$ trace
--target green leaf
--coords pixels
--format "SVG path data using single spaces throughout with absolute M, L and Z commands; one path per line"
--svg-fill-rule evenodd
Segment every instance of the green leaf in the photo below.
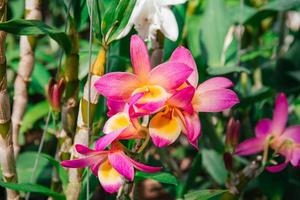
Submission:
M 98 40 L 99 41 L 103 40 L 102 39 L 101 24 L 101 20 L 104 10 L 104 8 L 103 1 L 95 0 L 87 0 L 87 5 L 89 13 L 90 16 L 91 14 L 91 10 L 92 12 L 93 28 L 93 32 Z
M 36 20 L 13 19 L 3 23 L 0 23 L 0 30 L 2 30 L 9 33 L 20 35 L 47 35 L 57 42 L 65 51 L 68 55 L 71 51 L 72 46 L 69 38 L 66 33 L 57 30 L 47 25 L 41 21 L 37 20 Z
M 33 70 L 32 76 L 32 80 L 30 83 L 30 88 L 35 91 L 41 94 L 45 95 L 45 88 L 48 84 L 51 77 L 51 75 L 47 69 L 46 70 L 45 65 L 41 64 L 40 62 L 36 61 L 35 66 Z
M 130 17 L 134 8 L 136 1 L 137 0 L 114 0 L 106 11 L 104 15 L 102 20 L 101 25 L 102 34 L 104 38 L 104 44 L 108 44 L 117 39 L 118 36 L 122 31 L 128 23 Z
M 65 196 L 59 193 L 53 191 L 46 187 L 40 185 L 28 183 L 22 183 L 18 184 L 14 183 L 8 183 L 0 181 L 0 186 L 11 189 L 19 191 L 30 192 L 34 193 L 38 193 L 42 194 L 46 196 L 50 196 L 58 200 L 64 200 L 66 199 Z
M 26 111 L 25 116 L 24 116 L 20 130 L 21 133 L 23 133 L 32 128 L 35 122 L 42 118 L 42 117 L 46 116 L 49 110 L 49 106 L 47 101 L 43 101 L 36 104 Z
M 225 7 L 225 1 L 221 0 L 207 0 L 204 8 L 204 12 L 203 17 L 200 24 L 201 30 L 201 42 L 204 44 L 205 52 L 207 52 L 207 62 L 209 66 L 213 67 L 222 65 L 221 60 L 224 43 L 225 38 L 231 24 L 231 19 Z
M 213 150 L 203 149 L 202 152 L 202 162 L 204 167 L 212 178 L 219 184 L 224 184 L 227 177 L 227 171 L 225 168 L 221 154 L 220 154 Z
M 207 68 L 207 70 L 208 74 L 213 76 L 218 75 L 222 75 L 238 72 L 238 73 L 245 72 L 249 74 L 250 72 L 249 70 L 243 67 L 237 66 L 230 67 L 225 66 L 223 67 L 211 67 Z
M 161 183 L 176 185 L 178 184 L 176 177 L 169 173 L 164 172 L 152 173 L 137 172 L 135 175 L 136 181 L 138 181 L 142 179 L 152 179 L 157 181 Z
M 37 152 L 24 152 L 19 155 L 17 159 L 17 164 L 18 180 L 20 183 L 31 182 L 31 181 L 36 182 L 39 177 L 41 174 L 45 175 L 46 167 L 49 163 L 48 160 L 44 159 L 45 158 L 40 158 L 38 164 L 36 171 L 34 173 L 35 175 L 34 180 L 31 180 L 34 165 L 37 154 Z
M 215 197 L 227 191 L 225 190 L 197 190 L 199 191 L 194 191 L 190 192 L 185 195 L 184 194 L 184 199 L 187 200 L 207 200 L 211 198 Z
M 41 156 L 45 158 L 57 169 L 58 173 L 59 176 L 64 186 L 68 186 L 67 185 L 69 182 L 68 178 L 68 174 L 67 172 L 60 164 L 56 159 L 51 156 L 47 154 L 42 154 L 44 153 L 40 154 Z
M 275 1 L 271 1 L 261 9 L 264 10 L 269 10 L 284 11 L 296 8 L 300 6 L 300 1 L 298 0 L 273 0 Z

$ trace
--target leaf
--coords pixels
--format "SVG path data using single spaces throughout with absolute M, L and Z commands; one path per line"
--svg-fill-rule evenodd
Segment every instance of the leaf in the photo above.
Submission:
M 164 172 L 152 173 L 137 172 L 135 175 L 136 181 L 138 181 L 142 179 L 152 179 L 157 181 L 161 183 L 176 185 L 178 184 L 176 177 L 169 173 Z
M 45 65 L 41 64 L 40 62 L 36 61 L 33 71 L 32 76 L 32 82 L 30 82 L 30 88 L 39 93 L 45 95 L 45 88 L 48 84 L 51 77 L 51 75 L 47 69 L 46 70 Z
M 13 19 L 3 23 L 0 23 L 0 30 L 2 30 L 6 32 L 18 35 L 47 35 L 57 42 L 61 47 L 65 50 L 66 54 L 70 54 L 72 46 L 69 38 L 66 33 L 57 30 L 47 25 L 41 21 L 37 20 L 36 20 Z
M 225 7 L 225 1 L 221 0 L 207 0 L 204 8 L 204 12 L 203 17 L 200 24 L 201 28 L 201 41 L 204 45 L 205 50 L 207 54 L 207 62 L 209 66 L 213 67 L 217 66 L 221 66 L 221 59 L 224 42 L 226 36 L 228 31 L 231 24 L 230 18 L 227 11 Z
M 66 186 L 69 182 L 68 177 L 68 173 L 60 164 L 56 159 L 51 156 L 47 154 L 45 154 L 41 153 L 43 154 L 39 154 L 46 159 L 56 168 L 61 181 L 62 181 L 63 185 Z
M 47 101 L 43 101 L 38 103 L 33 106 L 26 112 L 24 117 L 22 123 L 20 130 L 21 133 L 23 133 L 32 128 L 35 122 L 42 118 L 42 117 L 46 116 L 49 110 L 49 106 Z
M 9 183 L 1 181 L 0 182 L 0 186 L 11 189 L 19 191 L 29 192 L 36 193 L 44 194 L 46 196 L 50 196 L 58 200 L 64 200 L 66 199 L 64 195 L 53 191 L 46 187 L 40 185 L 28 183 L 18 183 L 20 184 L 13 183 Z
M 204 167 L 212 178 L 219 184 L 224 184 L 227 177 L 227 171 L 225 168 L 221 154 L 219 154 L 215 151 L 213 150 L 203 149 L 202 152 L 202 162 Z
M 93 28 L 93 32 L 98 40 L 99 41 L 103 40 L 102 39 L 101 25 L 101 21 L 102 15 L 104 11 L 104 8 L 103 1 L 95 0 L 88 0 L 86 1 L 87 5 L 89 14 L 90 17 L 92 11 Z
M 30 181 L 36 182 L 39 177 L 39 175 L 43 174 L 44 175 L 46 174 L 45 169 L 49 163 L 45 158 L 42 158 L 40 157 L 36 171 L 34 173 L 35 175 L 34 180 L 31 180 L 34 165 L 37 154 L 37 152 L 24 152 L 19 155 L 17 159 L 17 166 L 18 178 L 19 182 L 23 183 L 28 182 L 32 182 Z M 48 173 L 51 174 L 51 173 L 52 172 Z
M 207 71 L 209 75 L 214 75 L 212 76 L 218 75 L 222 75 L 238 72 L 238 73 L 245 72 L 249 74 L 250 72 L 249 70 L 243 67 L 237 66 L 230 67 L 225 66 L 223 67 L 211 67 L 207 68 Z
M 185 195 L 184 196 L 184 200 L 207 200 L 213 197 L 215 197 L 227 191 L 228 190 L 196 190 L 198 191 L 193 191 L 188 193 Z
M 271 10 L 282 11 L 280 12 L 296 8 L 300 6 L 300 1 L 298 0 L 273 0 L 275 1 L 271 1 L 261 9 L 266 10 Z
M 104 15 L 101 23 L 101 27 L 102 33 L 104 40 L 104 44 L 108 44 L 115 40 L 128 23 L 136 2 L 136 0 L 114 0 L 106 11 Z

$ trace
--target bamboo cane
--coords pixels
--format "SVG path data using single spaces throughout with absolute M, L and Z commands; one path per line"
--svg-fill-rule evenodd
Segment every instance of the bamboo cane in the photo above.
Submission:
M 5 182 L 9 182 L 16 183 L 17 181 L 17 176 L 14 157 L 12 139 L 12 132 L 10 107 L 9 96 L 7 90 L 6 65 L 5 49 L 5 45 L 6 33 L 0 30 L 0 161 L 2 170 L 3 178 Z M 0 21 L 5 23 L 6 19 L 7 0 L 0 0 Z M 19 199 L 19 195 L 17 191 L 7 189 L 7 200 L 15 200 Z
M 90 127 L 93 121 L 94 115 L 96 108 L 97 102 L 98 104 L 99 95 L 93 86 L 95 82 L 104 72 L 106 57 L 106 49 L 100 49 L 98 56 L 92 67 L 91 74 L 90 102 L 88 101 L 89 97 L 89 82 L 86 82 L 84 89 L 84 94 L 80 102 L 79 110 L 78 114 L 77 123 L 77 128 L 73 144 L 80 144 L 88 146 Z M 82 182 L 82 170 L 74 169 L 69 169 L 69 184 L 67 188 L 67 200 L 77 200 L 80 194 Z M 71 159 L 79 158 L 73 146 L 72 150 Z M 87 114 L 88 106 L 90 107 L 90 124 L 88 124 L 88 118 Z
M 21 124 L 26 108 L 28 101 L 28 84 L 30 80 L 34 66 L 34 49 L 36 45 L 36 37 L 30 36 L 20 36 L 20 60 L 18 69 L 18 73 L 14 85 L 14 100 L 12 112 L 12 123 L 13 131 L 12 129 L 13 140 L 13 144 L 15 157 L 18 155 L 20 148 L 18 141 L 18 136 Z M 36 20 L 41 20 L 42 16 L 40 9 L 40 0 L 25 0 L 25 19 Z

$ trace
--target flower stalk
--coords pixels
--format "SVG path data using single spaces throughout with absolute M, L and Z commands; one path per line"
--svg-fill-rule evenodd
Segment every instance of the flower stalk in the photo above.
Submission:
M 35 58 L 34 51 L 37 41 L 37 37 L 33 36 L 20 36 L 20 59 L 17 76 L 15 80 L 14 87 L 14 99 L 12 113 L 12 130 L 14 151 L 16 158 L 20 150 L 20 147 L 18 141 L 18 136 L 20 129 L 23 117 L 27 106 L 28 100 L 28 87 L 34 67 Z M 42 15 L 40 9 L 40 0 L 25 0 L 25 19 L 32 20 L 42 20 Z
M 3 176 L 3 180 L 6 182 L 17 183 L 17 176 L 15 162 L 13 146 L 12 139 L 12 128 L 11 121 L 10 104 L 9 97 L 7 89 L 6 59 L 5 54 L 5 45 L 6 33 L 0 30 L 0 109 L 1 107 L 0 114 L 0 162 Z M 6 22 L 7 6 L 7 0 L 0 0 L 0 22 Z M 7 200 L 15 200 L 19 199 L 19 193 L 16 191 L 10 189 L 6 189 L 7 193 Z

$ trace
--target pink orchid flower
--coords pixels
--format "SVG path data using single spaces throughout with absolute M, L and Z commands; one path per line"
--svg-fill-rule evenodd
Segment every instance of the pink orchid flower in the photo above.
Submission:
M 246 140 L 237 146 L 236 155 L 249 155 L 268 150 L 268 147 L 270 147 L 277 153 L 285 157 L 285 162 L 274 166 L 267 167 L 267 170 L 271 172 L 278 172 L 282 170 L 287 166 L 290 161 L 293 166 L 299 166 L 300 152 L 300 126 L 291 126 L 286 128 L 286 125 L 288 117 L 288 103 L 285 94 L 281 93 L 277 96 L 273 115 L 273 119 L 263 119 L 256 124 L 255 133 L 255 137 Z
M 188 77 L 187 81 L 178 88 L 176 93 L 166 101 L 166 105 L 164 110 L 154 116 L 150 122 L 150 130 L 149 131 L 153 141 L 156 146 L 161 147 L 171 144 L 179 137 L 181 131 L 186 135 L 190 143 L 196 148 L 198 148 L 198 138 L 200 137 L 201 129 L 200 120 L 198 116 L 198 112 L 219 112 L 232 107 L 239 102 L 237 95 L 231 90 L 226 88 L 232 87 L 233 83 L 229 79 L 221 77 L 212 78 L 204 82 L 198 86 L 198 72 L 196 64 L 189 50 L 183 47 L 178 47 L 171 56 L 170 62 L 182 63 L 193 69 L 193 73 Z
M 81 154 L 85 156 L 84 158 L 73 160 L 62 161 L 61 165 L 68 168 L 79 168 L 90 167 L 93 174 L 98 177 L 101 184 L 105 191 L 112 193 L 117 192 L 124 182 L 124 178 L 132 182 L 134 178 L 134 168 L 144 172 L 157 172 L 161 170 L 161 167 L 154 167 L 148 166 L 138 162 L 127 156 L 124 152 L 124 148 L 119 142 L 114 142 L 110 150 L 106 151 L 97 148 L 94 150 L 87 147 L 79 144 L 75 145 L 76 151 Z
M 146 45 L 140 37 L 134 34 L 131 38 L 130 50 L 131 58 L 134 74 L 127 72 L 114 72 L 106 74 L 100 78 L 95 84 L 95 89 L 109 100 L 126 102 L 132 106 L 138 112 L 148 115 L 153 113 L 161 109 L 168 98 L 170 93 L 184 83 L 193 71 L 190 67 L 183 63 L 177 62 L 165 62 L 152 69 Z

